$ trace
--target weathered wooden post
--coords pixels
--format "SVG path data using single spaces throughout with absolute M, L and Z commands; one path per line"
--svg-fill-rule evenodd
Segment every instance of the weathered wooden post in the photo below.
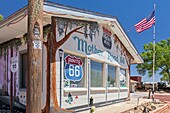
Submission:
M 12 71 L 11 70 L 10 79 L 10 112 L 13 112 L 13 75 L 14 75 Z M 10 52 L 11 50 L 11 57 L 13 57 L 13 48 L 11 48 Z
M 28 0 L 28 40 L 27 44 L 28 58 L 28 65 L 27 84 L 27 99 L 26 112 L 29 113 L 41 113 L 41 109 L 42 89 L 42 48 L 43 30 L 43 0 Z

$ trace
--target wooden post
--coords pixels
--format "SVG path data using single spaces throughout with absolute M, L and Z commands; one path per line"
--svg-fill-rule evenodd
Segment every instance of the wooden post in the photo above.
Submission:
M 14 100 L 16 97 L 16 87 L 17 89 L 16 85 L 16 81 L 17 83 L 16 79 L 17 73 L 15 72 L 13 76 L 14 76 Z M 16 55 L 15 56 L 17 57 L 17 50 L 15 48 L 15 53 Z
M 8 64 L 9 60 L 8 62 L 9 54 L 9 50 L 7 48 L 7 54 L 6 58 L 7 56 L 6 61 L 6 74 L 7 78 L 6 83 L 7 84 L 6 91 L 7 96 L 8 94 L 8 84 L 9 76 L 8 71 L 9 67 L 8 69 Z
M 13 109 L 13 72 L 11 70 L 10 77 L 10 112 L 12 113 Z M 11 59 L 13 56 L 13 48 L 11 48 Z
M 27 84 L 27 99 L 26 112 L 29 113 L 41 113 L 41 108 L 42 90 L 42 49 L 43 31 L 43 0 L 28 0 L 28 40 L 27 44 L 28 58 L 28 65 Z
M 129 84 L 128 89 L 129 89 L 128 92 L 128 99 L 130 99 L 130 83 L 131 85 L 130 80 L 131 72 L 130 61 L 129 62 L 129 66 L 128 64 L 129 72 L 129 80 L 128 78 L 129 83 L 128 86 Z

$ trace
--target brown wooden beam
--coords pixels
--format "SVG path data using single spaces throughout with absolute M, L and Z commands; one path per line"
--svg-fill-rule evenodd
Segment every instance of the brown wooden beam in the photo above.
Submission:
M 28 41 L 27 45 L 28 57 L 28 65 L 27 84 L 27 99 L 26 112 L 29 113 L 41 113 L 41 108 L 42 90 L 42 49 L 43 31 L 43 0 L 28 0 Z

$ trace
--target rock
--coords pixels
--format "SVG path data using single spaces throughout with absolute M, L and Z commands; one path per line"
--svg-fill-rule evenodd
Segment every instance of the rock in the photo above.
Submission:
M 151 109 L 154 110 L 157 108 L 155 106 L 151 106 Z

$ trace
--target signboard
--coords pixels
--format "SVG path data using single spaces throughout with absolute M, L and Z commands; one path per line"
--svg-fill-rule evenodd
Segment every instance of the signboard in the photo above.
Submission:
M 42 42 L 39 40 L 34 40 L 33 43 L 33 48 L 36 49 L 42 49 Z
M 112 42 L 111 37 L 112 33 L 107 29 L 104 27 L 103 28 L 103 33 L 102 40 L 104 47 L 108 48 L 106 49 L 111 49 L 112 45 Z
M 83 61 L 81 59 L 74 56 L 72 56 L 68 55 L 67 57 L 66 55 L 65 62 L 66 62 L 65 67 L 65 75 L 66 79 L 74 82 L 77 81 L 81 81 L 81 80 L 83 77 L 83 67 L 82 69 Z
M 40 27 L 38 23 L 39 22 L 36 22 L 33 29 L 34 36 L 37 38 L 40 38 Z
M 11 70 L 13 73 L 17 72 L 18 68 L 18 58 L 16 57 L 12 57 L 11 60 Z

